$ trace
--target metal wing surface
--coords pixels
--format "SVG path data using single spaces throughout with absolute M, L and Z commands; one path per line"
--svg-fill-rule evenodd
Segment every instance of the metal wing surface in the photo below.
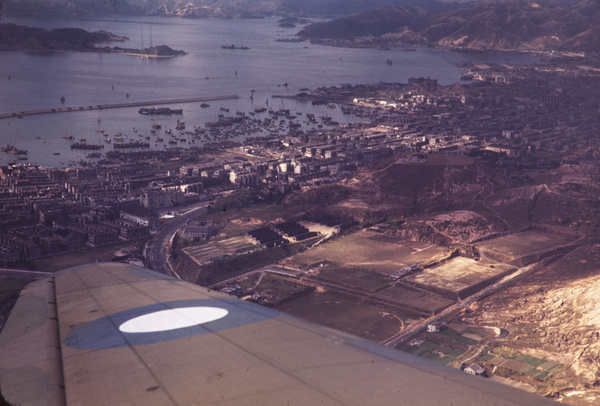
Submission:
M 97 263 L 69 269 L 33 283 L 24 289 L 0 337 L 0 383 L 3 394 L 11 404 L 26 405 L 368 405 L 534 405 L 554 404 L 550 400 L 433 363 L 415 356 L 381 346 L 250 303 L 228 297 L 199 286 L 166 277 L 143 268 L 123 264 Z

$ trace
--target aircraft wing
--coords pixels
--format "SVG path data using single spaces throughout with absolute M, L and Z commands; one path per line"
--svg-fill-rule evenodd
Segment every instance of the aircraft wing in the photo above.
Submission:
M 132 265 L 111 263 L 98 263 L 72 268 L 31 284 L 23 290 L 0 337 L 0 383 L 3 396 L 13 405 L 345 405 L 537 405 L 554 404 L 551 400 L 436 364 L 427 360 L 295 318 L 261 306 L 236 299 Z

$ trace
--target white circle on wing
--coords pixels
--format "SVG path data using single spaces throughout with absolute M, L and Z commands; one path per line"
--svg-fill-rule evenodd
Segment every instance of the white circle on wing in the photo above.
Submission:
M 228 314 L 227 310 L 221 308 L 211 307 L 186 307 L 184 308 L 177 308 L 159 311 L 143 315 L 129 320 L 118 327 L 120 331 L 126 333 L 146 333 L 167 331 L 199 325 L 218 320 L 224 317 Z

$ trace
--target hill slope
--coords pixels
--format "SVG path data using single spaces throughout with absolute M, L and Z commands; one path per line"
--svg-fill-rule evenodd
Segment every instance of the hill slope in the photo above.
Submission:
M 352 39 L 369 35 L 377 37 L 369 40 L 365 44 L 407 45 L 412 44 L 484 50 L 557 51 L 598 53 L 600 49 L 600 3 L 593 0 L 585 0 L 572 4 L 550 0 L 535 1 L 531 0 L 484 0 L 456 10 L 437 14 L 419 13 L 417 8 L 384 8 L 305 27 L 298 35 L 310 39 Z

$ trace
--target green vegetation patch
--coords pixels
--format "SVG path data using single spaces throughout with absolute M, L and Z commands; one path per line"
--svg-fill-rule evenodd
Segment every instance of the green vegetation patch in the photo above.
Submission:
M 548 377 L 550 375 L 550 371 L 543 371 L 537 375 L 536 378 L 540 379 L 544 379 Z
M 515 361 L 527 364 L 534 367 L 537 367 L 547 362 L 545 359 L 543 359 L 523 354 L 521 354 L 513 360 L 515 360 Z
M 478 357 L 477 360 L 482 362 L 486 362 L 494 358 L 494 355 L 489 353 L 485 354 L 483 354 Z
M 457 358 L 464 354 L 466 351 L 462 349 L 456 348 L 450 352 L 446 355 Z
M 437 333 L 440 335 L 447 337 L 453 337 L 459 335 L 459 333 L 451 328 L 447 328 Z
M 448 354 L 454 350 L 454 348 L 444 343 L 438 346 L 437 351 L 443 354 Z
M 546 371 L 541 371 L 536 368 L 530 368 L 529 370 L 525 371 L 525 374 L 529 376 L 535 377 L 542 372 L 548 372 Z
M 483 339 L 484 338 L 488 335 L 485 331 L 482 331 L 471 328 L 467 328 L 464 332 L 463 330 L 463 334 L 469 334 L 478 336 Z
M 448 356 L 443 356 L 437 360 L 436 361 L 443 364 L 443 365 L 447 365 L 456 360 L 456 358 Z
M 434 353 L 430 353 L 425 356 L 425 358 L 426 358 L 433 361 L 437 361 L 436 362 L 440 360 L 440 356 L 438 354 Z
M 454 338 L 452 340 L 458 343 L 465 344 L 470 346 L 477 345 L 478 343 L 478 341 L 472 339 L 461 335 Z
M 433 350 L 437 349 L 439 345 L 436 343 L 429 341 L 425 341 L 422 345 L 421 343 L 421 348 L 428 350 Z

